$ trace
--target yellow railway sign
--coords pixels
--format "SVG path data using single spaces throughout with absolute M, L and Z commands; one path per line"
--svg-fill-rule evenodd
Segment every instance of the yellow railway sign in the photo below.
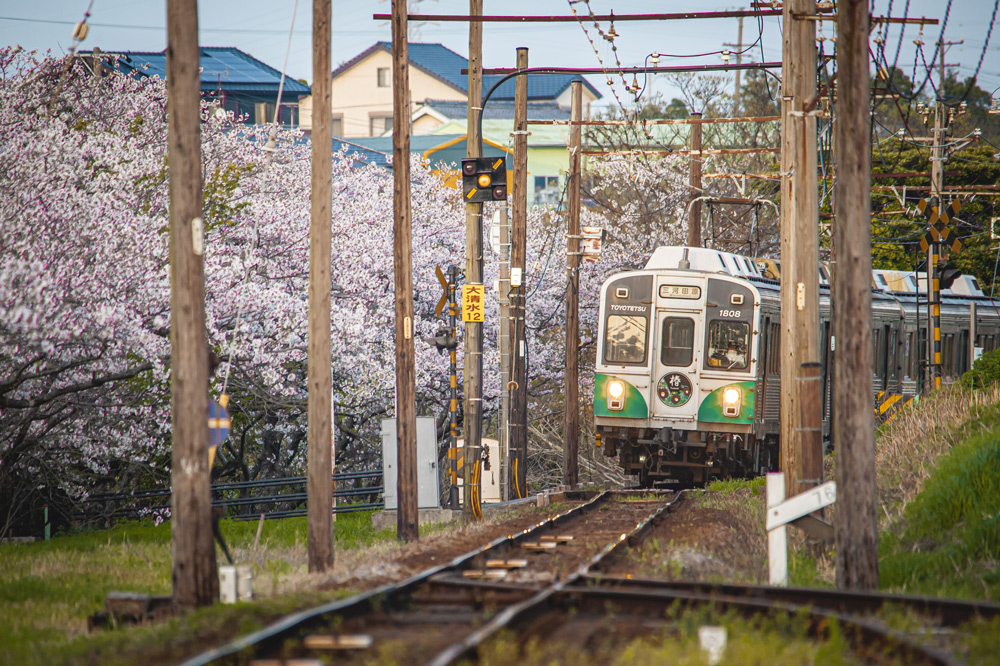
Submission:
M 481 284 L 467 284 L 462 286 L 462 322 L 483 323 L 484 319 L 485 300 L 484 295 L 484 286 Z

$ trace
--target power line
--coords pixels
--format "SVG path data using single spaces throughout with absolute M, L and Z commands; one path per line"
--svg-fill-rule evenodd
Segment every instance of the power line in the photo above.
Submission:
M 266 34 L 285 35 L 287 31 L 276 29 L 246 29 L 224 28 L 209 28 L 199 26 L 199 32 L 211 32 L 237 34 Z M 157 26 L 126 24 L 90 23 L 89 26 L 118 29 L 165 31 L 167 26 Z M 18 17 L 0 16 L 0 20 L 20 22 L 62 25 L 75 25 L 74 21 L 69 21 L 49 19 L 37 19 Z M 311 30 L 307 31 L 295 31 L 294 34 L 301 35 L 311 35 Z

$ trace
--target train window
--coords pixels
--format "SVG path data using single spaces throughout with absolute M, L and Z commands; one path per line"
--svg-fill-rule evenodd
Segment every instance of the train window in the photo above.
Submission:
M 962 330 L 959 335 L 959 339 L 956 362 L 956 375 L 961 375 L 969 369 L 969 360 L 970 350 L 969 348 L 970 334 L 969 330 Z
M 663 319 L 661 338 L 661 361 L 662 365 L 686 367 L 692 363 L 694 336 L 694 324 L 693 319 L 668 317 Z
M 954 334 L 949 333 L 942 336 L 941 345 L 941 372 L 943 376 L 950 377 L 954 375 Z
M 727 370 L 744 370 L 747 366 L 747 355 L 749 347 L 749 324 L 744 322 L 719 320 L 714 320 L 709 323 L 708 338 L 708 351 L 706 357 L 706 365 L 711 368 L 719 368 Z
M 647 331 L 647 318 L 642 316 L 610 315 L 607 319 L 605 345 L 605 362 L 615 364 L 641 364 L 645 362 L 645 351 Z
M 772 323 L 768 343 L 769 347 L 768 352 L 767 370 L 769 375 L 776 375 L 780 374 L 780 325 L 777 323 Z

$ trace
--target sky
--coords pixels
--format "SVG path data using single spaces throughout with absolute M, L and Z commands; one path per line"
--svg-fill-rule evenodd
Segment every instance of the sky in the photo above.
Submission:
M 159 51 L 165 48 L 165 0 L 38 0 L 27 4 L 0 0 L 0 43 L 62 54 L 70 49 L 73 25 L 90 9 L 90 33 L 79 49 L 88 51 L 97 46 L 106 51 Z M 287 74 L 311 82 L 311 0 L 299 0 L 288 50 L 295 0 L 200 0 L 199 5 L 199 40 L 203 46 L 235 46 L 280 70 L 289 50 Z M 616 65 L 611 45 L 598 36 L 591 23 L 585 23 L 596 47 L 590 43 L 579 23 L 484 24 L 484 67 L 513 67 L 516 47 L 528 47 L 530 66 L 600 67 Z M 724 19 L 615 23 L 617 54 L 623 66 L 641 65 L 649 53 L 683 56 L 719 51 L 738 41 L 738 19 Z M 901 17 L 908 6 L 909 16 L 944 19 L 946 8 L 951 5 L 944 37 L 949 41 L 964 41 L 948 49 L 945 63 L 957 70 L 962 80 L 975 74 L 998 0 L 876 0 L 873 15 L 885 15 L 891 6 L 893 16 Z M 389 22 L 373 20 L 373 13 L 391 13 L 389 0 L 333 0 L 332 62 L 335 67 L 377 42 L 391 39 Z M 654 13 L 749 8 L 749 0 L 589 0 L 594 13 Z M 762 40 L 743 57 L 752 61 L 781 61 L 781 34 L 778 19 L 744 19 L 743 44 L 752 44 L 762 32 Z M 411 41 L 440 43 L 464 56 L 468 56 L 468 35 L 465 23 L 444 22 L 412 25 Z M 485 15 L 570 15 L 569 0 L 485 0 Z M 915 47 L 912 41 L 921 36 L 918 26 L 907 25 L 900 41 L 900 25 L 893 25 L 885 37 L 886 50 L 908 76 L 914 71 Z M 979 86 L 990 93 L 1000 88 L 1000 28 L 994 29 L 978 75 Z M 422 0 L 410 12 L 430 14 L 464 14 L 470 9 L 467 0 Z M 722 64 L 718 53 L 698 57 L 662 57 L 662 66 L 686 64 Z M 925 56 L 929 61 L 941 33 L 941 25 L 924 28 Z M 662 76 L 655 76 L 647 88 L 670 99 L 678 94 Z M 603 104 L 618 104 L 602 74 L 587 78 L 603 94 Z M 629 108 L 635 101 L 623 92 L 620 77 L 616 82 L 620 99 Z M 833 22 L 822 22 L 823 37 L 835 35 Z M 924 65 L 917 60 L 918 79 L 923 79 Z M 577 12 L 586 13 L 587 3 L 576 3 Z

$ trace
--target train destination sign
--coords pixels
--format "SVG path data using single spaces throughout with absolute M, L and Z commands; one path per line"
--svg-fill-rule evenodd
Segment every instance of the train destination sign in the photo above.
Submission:
M 687 285 L 661 285 L 659 288 L 659 296 L 662 298 L 674 298 L 696 300 L 701 298 L 701 289 L 699 286 Z

